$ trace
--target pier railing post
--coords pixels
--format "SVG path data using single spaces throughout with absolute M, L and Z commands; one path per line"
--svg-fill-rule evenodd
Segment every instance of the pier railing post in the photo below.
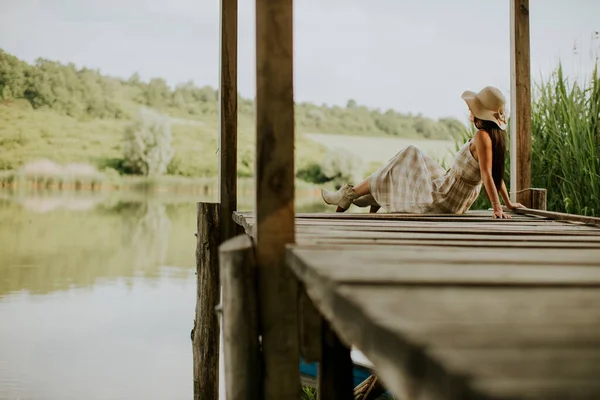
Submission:
M 219 113 L 219 202 L 221 206 L 221 239 L 224 241 L 236 236 L 237 227 L 232 218 L 232 214 L 237 208 L 237 70 L 238 0 L 221 0 L 220 37 L 220 58 Z
M 511 138 L 510 142 L 511 148 L 510 154 L 511 160 L 511 179 L 510 186 L 513 199 L 521 203 L 526 207 L 531 208 L 531 154 L 531 87 L 530 62 L 529 0 L 510 0 L 511 73 L 511 109 L 510 128 Z
M 290 269 L 285 265 L 285 245 L 294 242 L 294 103 L 293 76 L 293 0 L 256 0 L 256 125 L 257 138 L 256 179 L 256 247 L 263 363 L 264 367 L 264 398 L 275 400 L 298 398 L 300 386 L 297 296 L 298 284 Z
M 258 317 L 258 303 L 256 287 L 256 275 L 254 253 L 250 237 L 244 234 L 223 243 L 220 249 L 220 273 L 222 288 L 222 324 L 225 380 L 227 400 L 257 400 L 261 398 L 261 374 Z
M 220 236 L 220 218 L 219 211 L 220 207 L 218 203 L 197 203 L 197 245 L 196 249 L 197 291 L 194 327 L 192 331 L 194 400 L 219 400 L 219 343 L 220 333 L 218 317 L 215 309 L 220 300 L 220 291 L 218 249 L 221 241 Z

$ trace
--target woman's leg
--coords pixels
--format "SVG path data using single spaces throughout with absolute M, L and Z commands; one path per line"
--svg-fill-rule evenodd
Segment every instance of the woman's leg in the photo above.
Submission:
M 353 187 L 353 191 L 360 197 L 369 194 L 370 192 L 369 178 L 367 178 L 357 185 Z

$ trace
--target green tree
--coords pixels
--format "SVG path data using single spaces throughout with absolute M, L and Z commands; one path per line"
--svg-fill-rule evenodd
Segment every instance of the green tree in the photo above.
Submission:
M 174 151 L 172 147 L 172 138 L 170 122 L 168 118 L 150 110 L 145 109 L 141 109 L 136 119 L 129 125 L 125 128 L 123 139 L 123 153 L 124 157 L 123 166 L 125 170 L 131 173 L 141 174 L 152 177 L 164 174 L 174 155 Z

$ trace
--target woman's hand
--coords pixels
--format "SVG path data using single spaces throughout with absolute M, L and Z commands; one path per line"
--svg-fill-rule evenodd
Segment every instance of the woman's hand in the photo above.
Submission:
M 494 206 L 493 214 L 493 218 L 496 219 L 496 218 L 503 219 L 510 219 L 513 218 L 509 215 L 503 212 L 502 208 L 499 206 Z
M 507 204 L 507 208 L 511 210 L 518 208 L 526 208 L 520 203 L 514 203 L 510 202 Z

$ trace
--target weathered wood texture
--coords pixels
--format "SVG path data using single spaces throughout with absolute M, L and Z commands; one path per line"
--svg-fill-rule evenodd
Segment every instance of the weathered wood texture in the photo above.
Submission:
M 546 211 L 547 207 L 547 190 L 545 189 L 531 188 L 531 208 L 538 210 Z
M 511 189 L 515 194 L 516 200 L 527 207 L 531 208 L 531 158 L 531 88 L 530 65 L 530 40 L 529 17 L 529 0 L 510 0 L 510 18 L 511 26 L 510 30 L 511 44 L 511 135 L 510 143 L 511 147 Z
M 518 213 L 537 215 L 555 219 L 560 221 L 575 222 L 591 225 L 600 226 L 600 218 L 596 217 L 585 216 L 563 213 L 547 211 L 526 209 L 518 209 L 514 211 Z
M 342 343 L 335 332 L 330 328 L 329 323 L 322 321 L 322 336 L 321 340 L 322 348 L 322 355 L 318 370 L 318 392 L 317 396 L 319 400 L 345 400 L 353 398 L 353 366 L 349 347 Z
M 219 202 L 221 206 L 221 236 L 223 241 L 236 236 L 235 222 L 230 217 L 237 208 L 237 81 L 237 41 L 238 7 L 238 0 L 221 0 L 220 18 L 220 76 L 219 99 L 219 149 L 220 153 L 219 164 Z
M 219 341 L 220 333 L 218 317 L 214 309 L 220 302 L 220 292 L 218 249 L 220 242 L 220 228 L 219 203 L 197 203 L 197 245 L 196 249 L 197 275 L 197 290 L 195 318 L 192 333 L 194 396 L 194 400 L 219 400 Z
M 261 377 L 258 317 L 258 304 L 256 288 L 256 270 L 253 249 L 251 239 L 245 234 L 224 242 L 220 249 L 220 275 L 222 287 L 222 323 L 225 379 L 227 400 L 257 400 L 262 398 L 261 387 L 262 381 Z
M 287 261 L 312 302 L 341 340 L 361 351 L 375 366 L 375 372 L 385 386 L 400 398 L 421 399 L 535 399 L 564 398 L 585 399 L 600 398 L 600 385 L 595 378 L 600 371 L 600 308 L 600 219 L 527 209 L 510 212 L 514 219 L 501 221 L 491 219 L 488 212 L 475 212 L 460 216 L 394 215 L 371 216 L 323 214 L 298 214 L 296 221 L 296 244 L 288 246 Z M 233 218 L 251 234 L 255 234 L 255 219 L 250 213 L 236 213 Z M 321 354 L 326 366 L 331 356 Z
M 256 210 L 256 248 L 258 272 L 263 364 L 264 368 L 264 398 L 276 400 L 297 398 L 299 389 L 299 359 L 297 296 L 298 284 L 292 273 L 285 265 L 285 245 L 294 242 L 294 134 L 293 49 L 293 0 L 256 0 L 256 50 L 257 80 L 256 105 L 257 109 Z

